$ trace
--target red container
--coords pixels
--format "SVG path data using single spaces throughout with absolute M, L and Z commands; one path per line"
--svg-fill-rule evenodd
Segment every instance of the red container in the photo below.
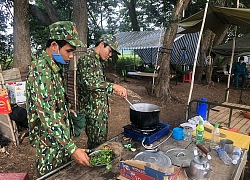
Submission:
M 8 95 L 7 90 L 3 89 L 0 89 L 0 114 L 8 114 L 12 112 L 11 106 L 10 104 L 10 100 Z
M 3 180 L 29 180 L 29 178 L 28 173 L 0 173 L 0 179 Z
M 250 119 L 250 113 L 248 113 L 244 111 L 242 111 L 242 112 L 244 116 L 245 117 L 249 119 Z

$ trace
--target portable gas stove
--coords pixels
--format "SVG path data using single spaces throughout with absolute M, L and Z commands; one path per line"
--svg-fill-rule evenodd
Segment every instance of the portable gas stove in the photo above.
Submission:
M 124 136 L 127 137 L 131 138 L 134 140 L 140 141 L 144 141 L 145 144 L 149 145 L 161 138 L 169 133 L 169 124 L 163 122 L 159 122 L 158 124 L 151 129 L 140 129 L 136 128 L 133 124 L 124 126 Z

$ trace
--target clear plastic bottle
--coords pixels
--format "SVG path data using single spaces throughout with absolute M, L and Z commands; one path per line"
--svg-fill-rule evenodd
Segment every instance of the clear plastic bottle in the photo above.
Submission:
M 236 165 L 237 164 L 239 159 L 240 159 L 241 155 L 241 147 L 235 146 L 232 153 L 232 164 Z
M 215 147 L 217 153 L 220 158 L 224 163 L 224 164 L 229 165 L 232 163 L 232 160 L 225 151 L 224 149 L 218 146 Z
M 217 122 L 214 126 L 214 127 L 212 131 L 211 138 L 210 147 L 211 149 L 215 149 L 216 146 L 219 146 L 219 135 L 220 137 L 219 125 Z
M 204 129 L 203 122 L 204 121 L 200 120 L 198 126 L 196 128 L 196 144 L 198 144 L 203 145 L 203 141 Z

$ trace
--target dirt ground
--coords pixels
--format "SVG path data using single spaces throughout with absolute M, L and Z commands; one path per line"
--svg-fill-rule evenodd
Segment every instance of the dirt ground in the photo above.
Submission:
M 157 99 L 148 95 L 145 86 L 152 78 L 141 78 L 131 77 L 126 79 L 126 83 L 122 78 L 120 84 L 128 89 L 128 98 L 132 103 L 143 102 L 159 105 L 161 107 L 160 120 L 169 124 L 171 129 L 186 121 L 185 117 L 187 104 L 190 88 L 190 83 L 182 83 L 181 78 L 176 85 L 174 80 L 170 80 L 170 85 L 171 93 L 181 102 L 172 101 L 164 105 Z M 28 138 L 26 137 L 21 144 L 17 147 L 10 143 L 6 148 L 7 152 L 0 152 L 0 172 L 28 172 L 29 177 L 31 180 L 36 178 L 34 171 L 34 163 L 35 149 L 30 146 Z M 123 126 L 130 124 L 129 111 L 129 104 L 123 99 L 114 94 L 110 96 L 110 100 L 112 111 L 109 120 L 109 132 L 108 137 L 109 139 L 122 132 L 123 132 Z M 194 84 L 192 99 L 199 99 L 203 97 L 206 97 L 208 101 L 217 102 L 224 102 L 226 85 L 227 81 L 222 79 L 219 83 L 215 83 L 211 86 L 200 84 Z M 231 90 L 229 96 L 229 102 L 238 103 L 240 95 L 238 90 Z M 76 141 L 76 143 L 79 147 L 86 148 L 86 137 L 84 133 Z M 250 176 L 249 163 L 246 168 L 244 180 L 249 179 Z M 250 105 L 249 96 L 243 94 L 243 103 Z

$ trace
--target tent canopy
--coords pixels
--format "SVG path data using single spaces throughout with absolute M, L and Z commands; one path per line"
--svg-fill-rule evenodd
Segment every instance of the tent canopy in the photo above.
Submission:
M 240 56 L 249 55 L 250 53 L 250 33 L 238 38 L 236 38 L 234 54 L 234 56 Z M 231 57 L 232 53 L 232 51 L 233 41 L 231 40 L 224 44 L 217 46 L 215 46 L 212 50 L 214 53 L 220 55 L 220 56 Z
M 157 64 L 159 64 L 160 57 L 161 53 L 160 53 L 162 46 L 166 30 L 164 29 L 162 30 L 148 31 L 121 32 L 116 34 L 115 35 L 119 43 L 118 46 L 119 51 L 126 50 L 134 50 L 146 64 L 156 64 L 157 52 L 158 54 L 158 59 Z M 198 39 L 198 33 L 193 33 L 191 34 L 177 34 L 176 36 L 171 54 L 170 62 L 173 64 L 183 65 L 185 64 L 189 65 L 193 64 L 196 46 Z M 184 30 L 181 27 L 178 31 Z M 183 56 L 185 52 L 187 56 Z
M 216 7 L 210 6 L 209 8 L 208 6 L 207 14 L 204 26 L 205 29 L 209 29 L 215 33 L 215 34 L 220 35 L 228 26 L 229 25 L 234 25 L 247 28 L 250 29 L 250 9 L 240 8 L 236 8 Z M 201 29 L 202 19 L 203 21 L 204 10 L 201 11 L 185 19 L 179 23 L 177 24 L 181 27 L 185 29 L 185 30 L 180 33 L 191 33 L 199 31 Z

